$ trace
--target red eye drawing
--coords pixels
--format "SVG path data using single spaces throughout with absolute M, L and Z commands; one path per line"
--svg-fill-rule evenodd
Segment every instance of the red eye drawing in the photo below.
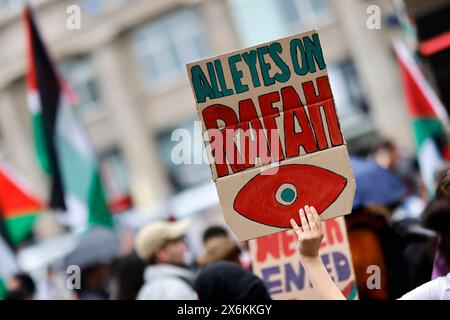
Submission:
M 271 168 L 257 175 L 253 178 L 238 192 L 233 205 L 236 212 L 249 219 L 265 225 L 284 228 L 291 228 L 290 219 L 294 218 L 297 223 L 300 224 L 298 211 L 306 205 L 315 207 L 319 215 L 326 209 L 337 199 L 344 189 L 348 180 L 340 175 L 326 169 L 310 165 L 306 165 L 294 164 Z

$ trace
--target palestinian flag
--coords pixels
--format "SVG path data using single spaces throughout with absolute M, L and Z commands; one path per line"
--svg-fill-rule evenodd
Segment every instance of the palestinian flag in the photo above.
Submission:
M 10 244 L 14 246 L 19 244 L 28 238 L 31 234 L 33 225 L 39 214 L 44 210 L 44 206 L 39 200 L 32 196 L 26 187 L 26 183 L 23 178 L 18 175 L 9 165 L 2 161 L 0 164 L 0 217 L 3 229 L 4 237 Z
M 23 21 L 27 35 L 28 61 L 28 68 L 27 72 L 29 107 L 32 117 L 37 157 L 41 168 L 52 178 L 52 189 L 49 207 L 66 211 L 66 215 L 61 215 L 62 221 L 76 228 L 84 228 L 91 224 L 109 226 L 113 225 L 112 217 L 108 209 L 102 184 L 99 169 L 95 155 L 85 131 L 74 113 L 69 101 L 70 94 L 53 63 L 35 24 L 30 7 L 25 7 L 23 15 Z
M 399 62 L 408 109 L 409 113 L 412 118 L 412 125 L 415 137 L 418 160 L 422 179 L 430 195 L 434 194 L 435 188 L 434 175 L 438 169 L 442 169 L 446 161 L 450 161 L 450 151 L 445 133 L 444 126 L 448 124 L 448 117 L 445 108 L 423 75 L 407 48 L 402 43 L 396 43 L 394 47 Z

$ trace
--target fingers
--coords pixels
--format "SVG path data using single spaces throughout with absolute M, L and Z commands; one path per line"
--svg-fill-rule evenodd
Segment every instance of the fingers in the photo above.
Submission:
M 297 224 L 294 219 L 291 219 L 290 221 L 292 226 L 298 237 L 302 236 L 301 235 L 301 230 L 299 226 Z
M 305 206 L 306 217 L 307 217 L 309 227 L 312 232 L 317 231 L 317 227 L 316 224 L 315 219 L 311 210 L 311 207 L 307 206 Z
M 300 209 L 299 212 L 302 228 L 303 228 L 304 232 L 308 232 L 311 231 L 305 212 L 303 209 Z M 305 208 L 306 210 L 306 205 Z
M 310 206 L 306 206 L 299 210 L 299 214 L 302 227 L 301 229 L 293 218 L 290 221 L 292 226 L 298 236 L 306 232 L 317 232 L 322 233 L 322 222 L 315 208 Z
M 322 232 L 323 227 L 322 229 L 323 224 L 315 208 L 313 207 L 311 207 L 311 211 L 314 218 L 315 223 L 319 232 Z

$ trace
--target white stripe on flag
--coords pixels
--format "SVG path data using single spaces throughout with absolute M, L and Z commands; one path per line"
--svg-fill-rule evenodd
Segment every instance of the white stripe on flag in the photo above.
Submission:
M 438 149 L 432 138 L 427 138 L 420 147 L 418 151 L 418 159 L 420 170 L 421 176 L 427 189 L 428 190 L 434 192 L 436 186 L 434 177 L 437 170 L 445 165 L 444 159 L 442 158 Z
M 57 216 L 58 221 L 64 225 L 69 226 L 77 231 L 81 231 L 87 226 L 88 222 L 88 209 L 85 203 L 81 201 L 73 194 L 67 192 L 65 196 L 65 201 L 67 209 L 66 213 L 61 215 Z
M 95 162 L 95 153 L 88 137 L 85 130 L 82 126 L 74 112 L 67 98 L 66 94 L 61 94 L 59 114 L 57 120 L 57 134 L 61 135 L 61 136 L 66 138 L 78 151 L 81 154 L 85 157 L 87 161 Z
M 33 115 L 40 113 L 41 113 L 41 109 L 40 96 L 38 91 L 34 90 L 30 91 L 29 90 L 27 97 L 28 102 L 28 106 L 30 111 Z

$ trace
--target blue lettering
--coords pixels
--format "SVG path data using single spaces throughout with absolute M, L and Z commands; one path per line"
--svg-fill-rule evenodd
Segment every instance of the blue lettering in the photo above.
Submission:
M 299 268 L 299 274 L 296 274 L 291 264 L 286 264 L 285 267 L 286 287 L 286 291 L 288 292 L 292 291 L 291 284 L 292 282 L 298 290 L 300 290 L 304 288 L 305 276 L 305 271 L 302 265 L 300 263 L 298 264 Z
M 281 293 L 282 292 L 281 283 L 282 285 L 281 280 L 276 280 L 272 281 L 271 282 L 270 277 L 274 275 L 278 275 L 280 273 L 280 269 L 278 265 L 273 267 L 267 268 L 266 269 L 262 269 L 262 279 L 265 284 L 267 289 L 268 289 L 270 295 L 275 294 Z
M 349 262 L 346 256 L 339 252 L 335 252 L 331 255 L 333 255 L 333 260 L 335 265 L 338 281 L 343 281 L 347 280 L 350 276 L 350 267 Z

